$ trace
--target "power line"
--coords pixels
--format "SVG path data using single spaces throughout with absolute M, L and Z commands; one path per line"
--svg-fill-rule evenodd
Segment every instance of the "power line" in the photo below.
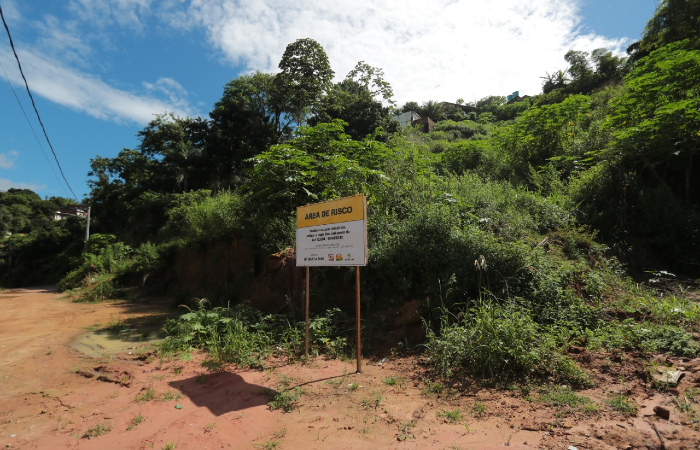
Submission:
M 1 61 L 0 62 L 0 68 L 3 72 L 7 81 L 20 108 L 39 146 L 49 166 L 57 180 L 62 189 L 63 189 L 64 193 L 68 194 L 64 186 L 53 167 L 35 131 L 33 126 L 26 113 L 21 102 L 18 97 L 17 94 L 12 85 Z
M 45 137 L 53 155 L 63 179 L 78 204 L 79 202 L 76 196 L 66 178 L 53 147 L 49 139 L 43 123 L 30 90 L 19 59 L 15 49 L 13 41 L 1 7 L 0 8 L 0 17 L 6 30 L 13 53 L 18 65 L 20 73 L 24 82 L 26 89 L 31 101 L 32 105 L 42 129 Z

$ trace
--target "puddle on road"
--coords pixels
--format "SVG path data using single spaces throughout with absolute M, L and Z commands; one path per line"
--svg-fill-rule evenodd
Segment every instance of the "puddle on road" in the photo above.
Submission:
M 117 332 L 103 329 L 101 330 L 89 331 L 78 336 L 71 342 L 70 346 L 87 356 L 98 359 L 107 356 L 131 352 L 137 354 L 152 348 L 154 344 L 160 343 L 164 338 L 163 332 L 156 330 L 145 330 L 129 329 L 121 330 Z

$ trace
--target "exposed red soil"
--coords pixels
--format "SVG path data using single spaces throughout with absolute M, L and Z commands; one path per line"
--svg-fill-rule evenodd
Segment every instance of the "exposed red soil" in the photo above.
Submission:
M 393 357 L 387 353 L 385 362 L 364 359 L 363 374 L 354 374 L 355 363 L 318 358 L 306 364 L 270 360 L 265 371 L 241 370 L 231 365 L 211 371 L 202 365 L 207 355 L 195 353 L 191 360 L 158 358 L 145 344 L 132 343 L 115 354 L 95 358 L 86 356 L 71 347 L 77 336 L 99 323 L 102 327 L 119 317 L 136 324 L 162 313 L 164 307 L 116 302 L 97 304 L 75 304 L 48 289 L 0 291 L 3 313 L 0 317 L 0 445 L 5 448 L 163 449 L 171 444 L 176 448 L 322 448 L 554 448 L 558 449 L 659 448 L 673 448 L 698 448 L 700 437 L 696 416 L 682 409 L 700 411 L 700 404 L 684 400 L 687 389 L 700 389 L 700 360 L 660 359 L 655 363 L 680 368 L 686 373 L 678 388 L 658 390 L 649 381 L 650 368 L 632 355 L 593 354 L 573 347 L 572 353 L 594 377 L 597 388 L 576 392 L 591 399 L 599 407 L 592 413 L 553 408 L 537 400 L 537 388 L 532 388 L 529 400 L 522 390 L 478 387 L 466 379 L 438 394 L 427 392 L 425 378 L 430 376 L 419 357 Z M 297 388 L 303 391 L 293 412 L 271 411 L 267 404 L 275 393 Z M 604 400 L 619 393 L 625 394 L 640 408 L 637 415 L 629 418 L 609 408 Z M 652 411 L 658 405 L 669 411 L 669 420 L 661 418 Z M 457 409 L 461 415 L 453 424 L 444 415 Z M 393 386 L 383 381 L 390 377 L 398 382 Z

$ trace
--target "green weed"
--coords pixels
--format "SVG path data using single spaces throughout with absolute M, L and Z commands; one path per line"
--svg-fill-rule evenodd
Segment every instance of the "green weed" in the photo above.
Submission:
M 475 402 L 473 406 L 471 408 L 471 413 L 475 418 L 479 419 L 484 417 L 487 412 L 487 408 L 483 403 L 479 402 Z
M 462 412 L 458 408 L 454 410 L 442 410 L 437 412 L 437 417 L 443 419 L 447 422 L 453 424 L 459 422 L 462 418 Z
M 366 409 L 372 408 L 376 410 L 380 405 L 383 398 L 382 397 L 379 393 L 376 393 L 374 397 L 374 398 L 367 399 L 363 399 L 360 403 L 361 406 Z
M 610 408 L 625 416 L 634 417 L 637 415 L 638 409 L 636 406 L 631 403 L 627 396 L 623 394 L 619 394 L 611 397 L 605 401 Z
M 157 393 L 156 392 L 152 387 L 148 387 L 148 388 L 144 390 L 140 393 L 135 396 L 135 401 L 140 402 L 147 402 L 152 400 L 156 398 L 157 397 Z
M 426 384 L 425 393 L 440 395 L 442 394 L 444 389 L 444 385 L 440 382 L 433 382 L 429 380 L 426 380 Z
M 145 417 L 140 413 L 138 415 L 133 417 L 130 422 L 128 428 L 127 426 L 127 431 L 129 431 L 144 421 Z
M 182 394 L 169 391 L 168 392 L 161 394 L 160 399 L 161 401 L 165 401 L 178 400 L 182 398 Z
M 397 440 L 401 442 L 405 441 L 409 439 L 415 439 L 415 435 L 411 431 L 415 426 L 415 421 L 410 421 L 408 422 L 400 423 L 398 426 L 398 431 Z
M 280 409 L 287 413 L 292 411 L 297 408 L 299 399 L 300 399 L 303 392 L 298 386 L 292 390 L 288 390 L 277 393 L 274 397 L 268 404 L 269 410 L 276 410 Z
M 382 380 L 384 384 L 388 385 L 389 386 L 393 386 L 397 384 L 397 380 L 395 377 L 391 376 L 389 377 L 387 377 Z
M 105 423 L 103 424 L 99 424 L 94 427 L 87 430 L 82 436 L 82 438 L 90 439 L 98 437 L 112 430 L 112 427 L 110 423 Z

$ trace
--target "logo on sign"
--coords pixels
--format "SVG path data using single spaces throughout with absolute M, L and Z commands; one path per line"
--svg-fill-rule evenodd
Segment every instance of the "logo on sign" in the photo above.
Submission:
M 334 261 L 334 255 L 332 254 L 328 254 L 328 260 L 330 261 Z

